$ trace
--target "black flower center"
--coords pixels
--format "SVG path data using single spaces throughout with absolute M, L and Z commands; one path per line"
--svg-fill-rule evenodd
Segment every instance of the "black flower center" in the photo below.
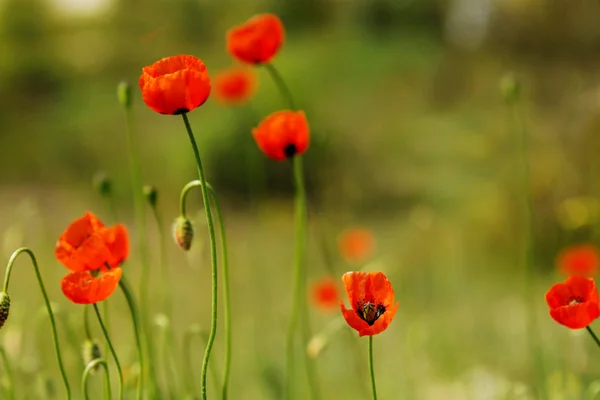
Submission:
M 359 317 L 369 324 L 369 326 L 372 326 L 378 318 L 382 316 L 386 312 L 386 307 L 382 304 L 376 304 L 373 302 L 363 302 L 365 301 L 357 303 L 356 311 Z
M 568 301 L 567 304 L 568 305 L 573 305 L 580 304 L 585 302 L 584 298 L 580 296 L 570 296 Z
M 292 158 L 297 152 L 297 150 L 295 144 L 289 143 L 291 144 L 286 145 L 284 149 L 284 154 L 285 154 L 287 158 Z

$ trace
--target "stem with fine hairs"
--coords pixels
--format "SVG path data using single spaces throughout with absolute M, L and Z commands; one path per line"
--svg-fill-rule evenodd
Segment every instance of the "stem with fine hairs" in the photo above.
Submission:
M 9 282 L 14 262 L 21 253 L 26 253 L 31 259 L 39 286 L 42 293 L 51 324 L 52 331 L 53 343 L 58 363 L 66 394 L 67 400 L 71 399 L 71 392 L 63 362 L 56 327 L 56 323 L 50 302 L 46 291 L 43 282 L 39 269 L 36 258 L 32 250 L 25 247 L 23 247 L 16 250 L 12 255 L 9 260 L 6 268 L 5 277 L 3 288 L 3 292 L 8 293 Z
M 85 400 L 90 400 L 87 384 L 88 379 L 92 371 L 99 365 L 103 368 L 104 374 L 104 379 L 108 382 L 108 386 L 110 389 L 110 376 L 106 360 L 102 359 L 95 359 L 86 366 L 84 371 L 82 375 L 81 387 Z M 111 400 L 112 398 L 112 394 L 109 390 L 108 395 L 108 399 Z
M 94 303 L 93 306 L 95 312 L 103 333 L 106 341 L 108 344 L 116 365 L 117 367 L 119 382 L 118 396 L 119 400 L 123 400 L 123 376 L 121 366 L 118 357 L 110 339 L 109 335 L 103 322 L 100 312 L 96 303 Z
M 205 212 L 210 242 L 211 266 L 211 323 L 209 336 L 206 347 L 202 365 L 201 378 L 201 396 L 203 400 L 207 400 L 207 394 L 206 379 L 211 352 L 216 337 L 218 313 L 218 272 L 216 248 L 216 238 L 214 225 L 209 198 L 205 175 L 198 147 L 186 112 L 182 116 L 184 123 L 194 154 L 201 186 L 200 185 Z
M 222 389 L 221 390 L 222 399 L 226 400 L 228 396 L 228 386 L 231 364 L 231 350 L 232 344 L 230 299 L 229 276 L 228 253 L 225 226 L 222 214 L 214 188 L 208 183 L 206 183 L 206 189 L 208 190 L 214 206 L 219 226 L 220 235 L 223 288 L 224 322 L 225 340 L 225 354 Z M 187 195 L 190 189 L 196 187 L 203 187 L 201 181 L 197 180 L 187 183 L 181 192 L 180 201 L 180 210 L 181 216 L 186 217 L 186 203 Z

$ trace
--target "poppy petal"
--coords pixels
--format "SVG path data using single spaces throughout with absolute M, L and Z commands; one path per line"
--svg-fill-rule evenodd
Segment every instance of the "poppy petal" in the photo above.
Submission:
M 550 314 L 555 321 L 572 329 L 581 329 L 586 327 L 597 318 L 600 316 L 600 306 L 595 301 L 590 303 L 583 303 L 571 306 L 564 306 L 550 310 Z
M 359 271 L 357 272 L 350 272 L 346 273 L 342 276 L 342 280 L 345 286 L 346 290 L 350 303 L 351 307 L 354 309 L 358 303 L 364 300 L 364 283 L 369 273 Z
M 252 134 L 260 150 L 270 158 L 279 161 L 303 154 L 308 148 L 310 140 L 310 135 L 308 122 L 303 111 L 297 111 L 283 110 L 275 112 L 264 118 L 258 126 L 252 130 Z
M 104 300 L 110 296 L 115 290 L 121 278 L 122 272 L 122 268 L 115 268 L 102 274 L 96 278 L 86 271 L 72 272 L 64 277 L 61 282 L 61 288 L 65 296 L 74 303 L 79 304 L 93 304 Z
M 112 267 L 115 267 L 119 265 L 128 257 L 129 251 L 129 239 L 127 230 L 125 226 L 121 224 L 117 224 L 117 225 L 107 230 L 104 236 L 105 243 L 110 253 L 107 263 Z
M 227 50 L 232 56 L 242 62 L 254 64 L 268 63 L 275 57 L 284 40 L 284 28 L 280 19 L 275 14 L 260 14 L 251 18 L 241 25 L 230 29 L 227 33 Z
M 343 303 L 344 302 L 340 302 L 341 311 L 345 319 L 349 326 L 358 331 L 359 333 L 364 331 L 369 327 L 368 323 L 359 317 L 353 309 L 346 309 Z

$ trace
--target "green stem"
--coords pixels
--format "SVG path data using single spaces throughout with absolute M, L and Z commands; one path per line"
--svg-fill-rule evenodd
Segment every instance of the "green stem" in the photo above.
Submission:
M 104 374 L 104 378 L 108 383 L 110 389 L 110 376 L 107 363 L 104 359 L 95 359 L 88 364 L 85 369 L 83 373 L 81 382 L 81 386 L 85 400 L 89 400 L 90 399 L 88 391 L 87 382 L 90 375 L 94 368 L 100 365 L 103 367 Z M 109 390 L 108 395 L 108 400 L 112 399 L 112 394 Z
M 306 194 L 303 171 L 302 157 L 294 157 L 293 162 L 294 182 L 296 194 L 295 199 L 295 215 L 294 219 L 295 231 L 295 244 L 292 304 L 286 338 L 286 357 L 287 361 L 286 388 L 287 399 L 292 399 L 294 391 L 293 385 L 294 377 L 294 340 L 299 318 L 305 313 L 306 302 L 303 295 L 306 280 L 305 271 L 307 216 Z M 317 393 L 316 387 L 311 387 L 311 393 Z M 310 363 L 307 367 L 310 376 L 312 373 Z M 302 335 L 308 340 L 308 331 Z M 307 352 L 303 351 L 306 360 L 308 361 L 308 357 Z M 309 384 L 314 384 L 309 378 Z
M 369 364 L 370 376 L 372 391 L 373 400 L 377 400 L 377 394 L 376 389 L 375 378 L 373 362 L 373 336 L 369 336 L 368 346 Z
M 162 277 L 161 287 L 163 290 L 163 294 L 164 312 L 170 322 L 172 319 L 172 310 L 171 291 L 167 252 L 166 237 L 164 233 L 164 225 L 157 208 L 155 204 L 152 208 L 153 214 L 157 228 L 159 237 L 160 258 Z
M 533 290 L 534 280 L 533 266 L 534 262 L 533 219 L 533 201 L 531 187 L 531 172 L 529 162 L 529 149 L 528 136 L 524 116 L 521 109 L 518 97 L 512 103 L 511 108 L 514 128 L 516 132 L 519 174 L 522 208 L 521 215 L 523 238 L 521 260 L 520 264 L 523 272 L 524 293 L 528 309 L 527 327 L 529 345 L 534 366 L 539 381 L 545 377 L 543 357 L 538 341 L 538 326 L 535 308 L 536 300 L 531 297 L 535 295 Z M 546 388 L 542 385 L 542 398 L 548 397 L 545 393 Z
M 219 226 L 221 247 L 222 268 L 223 290 L 224 321 L 225 341 L 225 355 L 223 375 L 222 399 L 226 400 L 228 396 L 228 386 L 231 363 L 231 349 L 232 345 L 231 324 L 230 299 L 228 255 L 225 225 L 220 207 L 217 198 L 215 190 L 210 184 L 206 183 L 206 185 L 214 206 Z M 189 190 L 194 187 L 202 187 L 202 183 L 197 180 L 189 183 L 183 188 L 180 199 L 180 209 L 182 217 L 186 217 L 186 200 Z
M 91 331 L 89 321 L 89 311 L 88 313 L 89 308 L 88 305 L 84 305 L 83 310 L 84 325 L 84 329 L 85 335 L 87 340 L 91 341 L 92 339 Z
M 125 297 L 132 317 L 136 343 L 137 353 L 140 365 L 140 371 L 144 371 L 146 366 L 143 350 L 140 323 L 140 319 L 135 302 L 126 280 L 125 280 L 123 276 L 119 282 L 119 285 Z M 142 380 L 138 379 L 136 398 L 139 400 L 143 398 L 143 391 Z
M 7 378 L 7 386 L 8 396 L 10 400 L 14 400 L 15 398 L 14 388 L 15 388 L 14 382 L 15 382 L 11 365 L 9 359 L 7 355 L 4 347 L 0 345 L 0 355 L 3 361 L 5 374 Z
M 110 320 L 109 303 L 105 300 L 102 304 L 103 317 L 107 331 L 110 332 Z M 112 396 L 111 390 L 110 383 L 109 379 L 107 379 L 108 374 L 105 374 L 104 383 L 104 396 L 103 396 L 105 400 L 109 400 Z M 104 349 L 104 354 L 106 362 L 110 362 L 110 358 L 109 348 L 107 342 L 105 342 Z M 89 307 L 85 307 L 86 310 Z
M 182 116 L 190 141 L 194 154 L 197 166 L 198 173 L 201 184 L 201 189 L 207 223 L 210 242 L 211 266 L 211 305 L 212 309 L 211 316 L 211 326 L 202 365 L 201 380 L 201 395 L 203 400 L 207 399 L 206 379 L 211 351 L 216 337 L 218 312 L 217 306 L 218 302 L 217 290 L 218 284 L 218 273 L 216 247 L 215 231 L 208 194 L 205 176 L 198 148 L 196 141 L 186 113 L 185 112 Z
M 139 158 L 139 151 L 136 137 L 134 133 L 133 122 L 133 117 L 131 107 L 125 107 L 126 120 L 127 126 L 127 138 L 129 150 L 131 181 L 132 185 L 140 254 L 141 258 L 140 293 L 141 323 L 145 328 L 144 332 L 149 331 L 148 304 L 149 276 L 148 238 L 146 229 L 145 203 L 141 178 L 141 170 Z M 151 387 L 149 391 L 153 392 L 155 377 L 153 358 L 153 348 L 149 340 L 143 332 L 144 337 L 141 340 L 148 355 L 149 363 L 140 367 L 140 380 L 142 381 L 139 386 L 143 387 L 146 379 Z
M 12 269 L 16 258 L 22 253 L 27 253 L 31 259 L 40 288 L 49 316 L 52 329 L 53 343 L 61 375 L 65 389 L 67 400 L 71 399 L 71 392 L 61 355 L 55 319 L 52 310 L 40 273 L 36 258 L 33 252 L 28 248 L 23 247 L 16 250 L 9 259 L 6 269 L 3 291 L 7 294 Z
M 104 324 L 99 310 L 97 304 L 93 304 L 93 307 L 100 325 L 106 341 L 108 343 L 110 351 L 111 352 L 117 367 L 119 382 L 119 391 L 118 389 L 119 396 L 119 400 L 123 400 L 123 376 L 121 366 L 115 350 L 113 346 L 108 333 Z
M 271 76 L 281 94 L 287 102 L 291 110 L 296 110 L 295 103 L 293 97 L 289 88 L 286 84 L 281 75 L 272 63 L 263 64 Z
M 191 345 L 191 341 L 194 336 L 197 336 L 202 339 L 206 340 L 206 336 L 197 325 L 193 325 L 188 328 L 184 334 L 182 347 L 183 353 L 183 357 L 185 368 L 185 373 L 184 373 L 186 384 L 186 389 L 189 395 L 195 395 L 197 391 L 193 377 L 193 371 L 194 369 Z M 220 388 L 218 373 L 215 368 L 214 363 L 210 363 L 210 372 L 213 377 L 213 383 L 216 389 Z
M 600 341 L 596 335 L 590 327 L 591 326 L 587 326 L 586 329 L 589 333 L 598 347 L 600 347 Z

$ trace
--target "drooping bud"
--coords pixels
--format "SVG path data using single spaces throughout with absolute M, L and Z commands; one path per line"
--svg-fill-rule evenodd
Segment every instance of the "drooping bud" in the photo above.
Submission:
M 98 359 L 102 356 L 99 344 L 96 341 L 87 339 L 83 344 L 82 349 L 82 354 L 84 365 L 87 366 L 91 362 Z M 95 372 L 100 367 L 97 365 L 91 370 Z
M 132 89 L 130 84 L 126 81 L 122 81 L 118 84 L 117 91 L 117 97 L 120 104 L 126 109 L 130 108 L 132 101 Z
M 158 197 L 158 192 L 156 187 L 152 185 L 145 185 L 143 188 L 143 193 L 147 201 L 151 207 L 155 207 L 157 203 Z
M 9 314 L 10 304 L 10 298 L 6 292 L 0 292 L 0 328 L 3 328 L 2 327 L 8 318 Z
M 179 216 L 175 221 L 173 228 L 173 234 L 175 241 L 179 247 L 186 251 L 190 250 L 194 235 L 194 228 L 191 221 L 185 217 Z
M 520 92 L 520 85 L 517 79 L 514 74 L 510 73 L 503 77 L 500 83 L 500 88 L 501 92 L 505 99 L 509 104 L 513 104 L 514 102 L 518 100 Z
M 101 196 L 106 197 L 111 195 L 112 189 L 112 182 L 108 176 L 103 172 L 99 172 L 94 175 L 92 182 L 94 188 Z

